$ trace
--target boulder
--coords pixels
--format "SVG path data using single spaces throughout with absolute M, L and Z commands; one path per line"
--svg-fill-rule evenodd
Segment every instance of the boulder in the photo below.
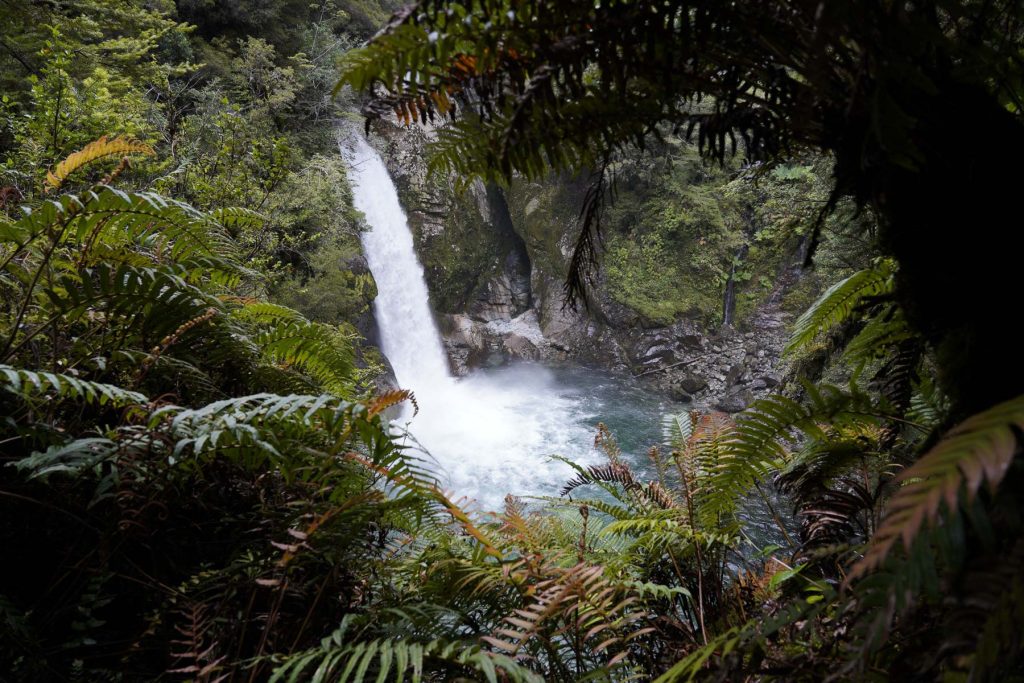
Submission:
M 753 397 L 749 391 L 733 391 L 721 398 L 716 402 L 715 407 L 718 410 L 729 413 L 735 413 L 743 411 L 753 400 Z
M 683 388 L 679 382 L 675 382 L 669 385 L 669 395 L 674 401 L 682 403 L 689 403 L 693 401 L 693 396 Z
M 503 340 L 504 349 L 510 357 L 518 359 L 529 360 L 537 360 L 540 354 L 538 349 L 531 340 L 523 336 L 516 334 L 511 334 Z
M 697 334 L 686 334 L 678 337 L 678 341 L 680 345 L 689 350 L 698 351 L 703 350 L 703 338 Z
M 689 374 L 680 379 L 677 384 L 683 391 L 690 395 L 695 394 L 707 388 L 708 386 L 708 381 L 702 377 L 694 374 Z

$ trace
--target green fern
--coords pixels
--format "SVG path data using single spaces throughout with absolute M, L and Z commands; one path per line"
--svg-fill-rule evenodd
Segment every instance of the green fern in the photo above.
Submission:
M 137 392 L 124 389 L 114 385 L 84 380 L 70 375 L 45 372 L 38 372 L 14 368 L 8 365 L 0 364 L 0 376 L 5 390 L 27 399 L 43 395 L 52 395 L 60 399 L 81 401 L 88 404 L 107 405 L 114 407 L 145 405 L 149 402 L 148 398 Z
M 493 683 L 504 681 L 511 683 L 540 683 L 542 678 L 506 656 L 484 651 L 477 645 L 440 640 L 421 643 L 395 639 L 377 639 L 353 643 L 345 643 L 345 631 L 340 629 L 322 641 L 320 647 L 290 656 L 275 668 L 269 683 L 293 683 L 300 681 L 315 683 L 339 682 L 362 683 L 368 680 L 401 682 L 407 679 L 414 683 L 435 679 L 442 672 L 447 676 L 456 676 L 461 680 L 475 680 Z
M 736 417 L 734 429 L 725 436 L 715 463 L 702 487 L 704 495 L 703 510 L 711 516 L 732 515 L 740 498 L 753 488 L 756 483 L 784 466 L 791 456 L 784 443 L 792 440 L 796 430 L 812 439 L 821 440 L 827 438 L 819 422 L 863 424 L 873 424 L 885 419 L 869 397 L 856 391 L 844 392 L 835 387 L 806 385 L 807 400 L 804 404 L 778 394 L 757 401 Z
M 689 413 L 684 412 L 676 414 L 667 414 L 662 417 L 662 424 L 663 444 L 667 450 L 681 450 L 685 449 L 693 433 L 693 424 L 692 419 Z
M 349 396 L 353 391 L 354 359 L 353 340 L 336 329 L 323 324 L 300 321 L 280 324 L 256 337 L 256 344 L 270 362 L 297 366 L 317 381 L 322 388 L 341 396 Z
M 830 287 L 796 322 L 784 353 L 791 354 L 806 347 L 820 335 L 851 317 L 861 303 L 867 299 L 891 294 L 894 287 L 895 263 L 888 259 L 882 259 L 876 266 L 858 272 Z

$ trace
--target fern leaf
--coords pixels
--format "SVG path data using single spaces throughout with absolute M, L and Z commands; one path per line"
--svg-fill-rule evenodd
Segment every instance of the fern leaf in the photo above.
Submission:
M 209 214 L 214 221 L 225 228 L 237 230 L 242 229 L 255 229 L 260 227 L 266 222 L 266 218 L 261 214 L 255 211 L 241 207 L 228 207 L 215 210 Z
M 87 145 L 79 151 L 72 154 L 62 161 L 51 171 L 47 173 L 46 184 L 49 189 L 58 189 L 71 173 L 95 161 L 116 156 L 125 156 L 129 154 L 140 154 L 152 157 L 155 153 L 151 146 L 130 138 L 118 137 L 112 139 L 104 136 Z
M 273 672 L 269 683 L 279 683 L 303 680 L 322 681 L 346 681 L 350 683 L 363 683 L 367 681 L 401 681 L 408 674 L 414 682 L 422 681 L 425 672 L 432 681 L 438 673 L 458 671 L 460 680 L 471 671 L 490 681 L 504 680 L 513 683 L 541 683 L 541 678 L 522 665 L 505 656 L 481 650 L 479 646 L 457 642 L 437 640 L 426 643 L 411 642 L 403 639 L 380 639 L 357 643 L 345 643 L 342 637 L 325 637 L 320 647 L 289 656 Z M 315 667 L 312 676 L 302 674 Z
M 30 371 L 0 364 L 0 385 L 6 390 L 26 398 L 50 392 L 62 399 L 74 399 L 93 404 L 104 405 L 108 404 L 117 407 L 148 404 L 148 399 L 144 395 L 114 385 L 83 380 L 73 376 L 55 373 Z
M 894 287 L 895 264 L 892 260 L 886 259 L 874 267 L 860 271 L 832 286 L 796 321 L 792 335 L 785 349 L 785 353 L 790 354 L 808 345 L 821 334 L 838 324 L 849 319 L 860 303 L 868 297 L 875 297 L 891 293 Z
M 909 552 L 923 525 L 937 523 L 944 502 L 948 511 L 955 512 L 960 502 L 962 486 L 965 490 L 968 503 L 986 483 L 991 492 L 995 492 L 1020 448 L 1019 435 L 1024 428 L 1024 395 L 972 416 L 954 428 L 933 448 L 897 478 L 905 484 L 890 501 L 887 515 L 872 539 L 864 558 L 850 571 L 850 580 L 863 576 L 882 565 L 899 540 Z
M 713 517 L 733 512 L 738 501 L 760 479 L 783 466 L 790 455 L 782 443 L 791 439 L 794 429 L 816 439 L 823 436 L 819 422 L 875 423 L 880 419 L 867 396 L 859 393 L 846 393 L 827 385 L 818 388 L 807 384 L 808 401 L 806 405 L 780 395 L 774 395 L 757 401 L 735 418 L 735 429 L 726 433 L 720 446 L 713 450 L 708 475 L 701 488 L 704 494 L 703 511 Z
M 670 450 L 680 450 L 684 449 L 689 441 L 693 431 L 693 423 L 690 414 L 686 412 L 682 412 L 677 414 L 668 414 L 663 416 L 662 423 L 663 445 Z
M 297 323 L 290 322 L 280 325 L 258 336 L 257 343 L 267 358 L 272 362 L 296 365 L 316 380 L 326 390 L 341 396 L 351 395 L 353 385 L 354 353 L 350 337 L 327 325 L 302 321 Z

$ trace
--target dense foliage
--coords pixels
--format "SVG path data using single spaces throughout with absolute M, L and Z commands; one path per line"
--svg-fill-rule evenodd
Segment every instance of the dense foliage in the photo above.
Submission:
M 991 576 L 1018 574 L 1022 511 L 1014 495 L 1020 478 L 1019 409 L 1024 384 L 1013 338 L 996 322 L 1006 315 L 995 293 L 1019 290 L 1014 268 L 1019 252 L 961 236 L 965 225 L 997 226 L 1014 208 L 1012 187 L 999 159 L 1024 147 L 1019 105 L 1021 5 L 1016 2 L 847 3 L 787 2 L 718 3 L 447 2 L 421 2 L 399 14 L 366 48 L 348 54 L 342 81 L 368 94 L 367 121 L 392 113 L 403 122 L 447 119 L 435 146 L 437 166 L 498 180 L 593 169 L 567 287 L 569 295 L 584 297 L 588 269 L 595 264 L 621 151 L 672 134 L 692 135 L 705 155 L 724 162 L 731 152 L 791 173 L 793 155 L 814 150 L 834 155 L 833 184 L 807 243 L 807 259 L 812 260 L 824 225 L 846 196 L 876 220 L 864 222 L 882 258 L 833 287 L 798 321 L 791 347 L 794 355 L 824 337 L 822 353 L 846 369 L 850 391 L 806 384 L 799 400 L 781 397 L 752 405 L 739 421 L 740 450 L 715 462 L 732 476 L 727 496 L 776 472 L 805 515 L 803 549 L 829 539 L 813 558 L 814 576 L 843 587 L 832 598 L 816 600 L 814 620 L 792 599 L 776 612 L 826 635 L 788 636 L 800 649 L 763 669 L 766 636 L 776 637 L 778 625 L 725 631 L 671 672 L 697 676 L 714 655 L 718 671 L 796 677 L 821 645 L 844 664 L 839 677 L 885 670 L 935 678 L 967 671 L 974 679 L 1019 673 L 1018 594 L 1013 590 L 998 607 Z M 647 290 L 672 286 L 654 265 L 665 246 L 655 232 L 609 248 L 609 278 L 618 278 L 623 248 L 632 262 L 651 265 L 620 285 L 625 295 L 665 305 Z M 795 472 L 777 443 L 795 427 L 805 432 Z M 691 197 L 673 210 L 683 213 L 700 205 Z
M 1024 523 L 1019 495 L 1024 404 L 1013 335 L 993 328 L 1013 291 L 1012 249 L 993 249 L 984 239 L 946 239 L 968 218 L 987 220 L 1014 198 L 992 159 L 1019 146 L 1019 6 L 1008 2 L 846 3 L 421 2 L 360 49 L 388 8 L 373 2 L 227 0 L 0 2 L 0 308 L 0 540 L 7 554 L 0 591 L 0 679 L 41 681 L 182 681 L 1011 680 L 1022 677 Z M 729 323 L 772 287 L 780 250 L 816 258 L 819 274 L 788 293 L 787 307 L 800 310 L 786 351 L 792 370 L 782 390 L 734 416 L 693 411 L 663 416 L 664 435 L 643 464 L 629 463 L 605 426 L 596 431 L 603 464 L 574 468 L 560 495 L 535 502 L 508 497 L 503 511 L 485 513 L 441 490 L 427 463 L 392 432 L 387 416 L 416 402 L 406 391 L 375 392 L 373 355 L 358 339 L 375 286 L 360 262 L 359 228 L 333 130 L 356 96 L 345 89 L 333 100 L 337 59 L 345 59 L 342 81 L 368 92 L 370 114 L 395 113 L 402 123 L 456 113 L 436 134 L 440 171 L 516 184 L 548 181 L 550 171 L 597 172 L 581 192 L 584 232 L 577 249 L 575 291 L 606 227 L 605 275 L 618 298 L 655 324 L 685 315 Z M 775 525 L 778 542 L 765 546 L 750 534 L 754 512 Z M 720 163 L 707 166 L 684 139 L 692 122 L 697 145 Z M 812 303 L 800 298 L 837 273 L 843 276 Z M 742 163 L 726 154 L 734 131 L 738 151 L 759 163 Z

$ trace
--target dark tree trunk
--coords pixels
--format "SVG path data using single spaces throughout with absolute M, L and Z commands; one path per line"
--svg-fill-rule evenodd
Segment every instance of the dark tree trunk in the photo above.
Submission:
M 923 113 L 913 127 L 913 145 L 924 158 L 913 166 L 890 163 L 867 173 L 870 198 L 881 220 L 883 246 L 899 260 L 897 293 L 909 321 L 937 351 L 942 386 L 952 399 L 956 420 L 1024 392 L 1024 367 L 1018 333 L 1013 330 L 1021 314 L 1022 298 L 1020 234 L 1021 174 L 1015 166 L 1024 158 L 1024 128 L 986 92 L 948 84 L 918 110 Z

